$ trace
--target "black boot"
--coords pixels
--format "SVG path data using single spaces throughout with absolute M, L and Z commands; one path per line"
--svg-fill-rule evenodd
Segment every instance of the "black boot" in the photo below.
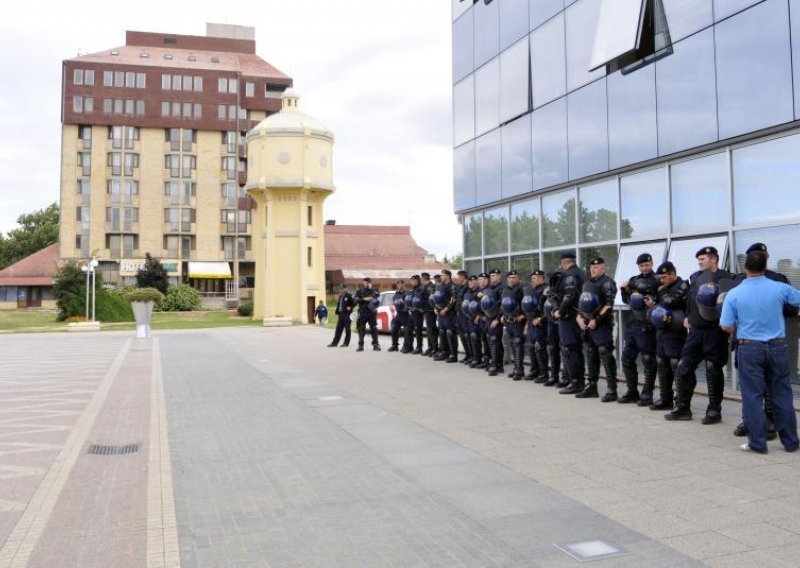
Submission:
M 597 398 L 599 395 L 597 387 L 597 381 L 593 381 L 589 380 L 583 390 L 575 395 L 576 398 Z
M 633 403 L 639 401 L 638 380 L 638 372 L 635 359 L 631 359 L 623 356 L 622 363 L 626 386 L 626 393 L 619 397 L 617 402 L 624 404 Z
M 648 407 L 652 410 L 669 410 L 673 407 L 674 399 L 673 390 L 674 370 L 677 366 L 677 359 L 658 358 L 658 379 L 660 396 Z
M 487 372 L 489 376 L 497 376 L 500 371 L 497 364 L 497 336 L 489 339 L 489 350 L 490 364 L 487 368 Z
M 586 385 L 584 374 L 584 370 L 580 365 L 576 364 L 576 356 L 580 355 L 575 353 L 574 349 L 562 348 L 562 361 L 566 363 L 566 367 L 568 370 L 568 374 L 570 381 L 567 386 L 559 390 L 559 394 L 577 394 L 583 391 Z
M 549 361 L 549 378 L 544 384 L 548 387 L 555 386 L 560 383 L 561 360 L 559 346 L 547 345 L 546 350 Z
M 472 368 L 475 368 L 482 363 L 482 342 L 477 332 L 472 332 L 469 336 L 470 341 L 472 346 L 472 360 L 469 366 Z
M 370 331 L 372 339 L 372 344 L 374 352 L 375 351 L 380 351 L 381 349 L 378 337 L 378 333 L 376 328 L 371 328 Z
M 583 382 L 578 389 L 569 392 L 561 392 L 561 390 L 569 389 L 574 386 L 574 379 L 575 379 L 573 371 L 569 364 L 569 350 L 562 346 L 560 350 L 561 358 L 562 377 L 560 382 L 556 384 L 556 387 L 560 389 L 559 394 L 575 394 L 583 389 Z M 579 380 L 583 381 L 583 376 L 581 376 Z
M 594 384 L 595 395 L 597 392 L 597 385 L 599 378 L 600 359 L 599 358 L 599 349 L 589 341 L 584 344 L 585 362 L 587 373 L 587 380 L 588 384 L 587 389 L 591 390 L 589 387 Z M 580 398 L 585 398 L 584 396 L 580 396 Z
M 664 415 L 664 418 L 669 421 L 687 421 L 692 420 L 691 401 L 696 380 L 693 371 L 687 373 L 685 369 L 681 369 L 679 363 L 678 368 L 679 371 L 676 376 L 676 397 L 675 406 L 672 411 Z
M 514 363 L 513 380 L 522 380 L 524 376 L 524 343 L 522 337 L 511 337 L 510 342 L 513 347 Z
M 613 349 L 605 346 L 599 348 L 599 356 L 605 372 L 607 383 L 606 392 L 601 400 L 603 402 L 612 402 L 618 400 L 617 389 L 617 373 L 616 360 L 614 356 Z
M 509 349 L 507 350 L 510 355 L 512 361 L 516 361 L 516 346 L 513 342 L 515 338 L 510 338 L 509 343 Z M 515 378 L 515 373 L 516 369 L 513 369 L 506 375 L 510 378 Z M 504 354 L 507 352 L 504 350 Z
M 723 367 L 706 360 L 706 376 L 709 400 L 705 416 L 700 422 L 705 425 L 714 424 L 721 422 L 721 404 L 723 399 L 724 387 L 724 374 Z
M 470 364 L 473 359 L 472 349 L 472 345 L 471 341 L 466 333 L 462 331 L 459 331 L 459 336 L 464 353 L 464 358 L 460 360 L 461 363 L 466 364 Z
M 644 368 L 644 383 L 640 399 L 637 403 L 637 406 L 649 406 L 653 401 L 653 394 L 657 372 L 657 363 L 655 355 L 644 353 L 641 355 Z
M 447 335 L 449 346 L 449 355 L 445 362 L 449 363 L 458 363 L 458 336 L 453 330 L 448 330 Z
M 533 350 L 533 354 L 537 362 L 538 373 L 533 382 L 540 384 L 545 384 L 549 382 L 548 361 L 548 355 L 546 347 L 537 342 L 532 345 Z

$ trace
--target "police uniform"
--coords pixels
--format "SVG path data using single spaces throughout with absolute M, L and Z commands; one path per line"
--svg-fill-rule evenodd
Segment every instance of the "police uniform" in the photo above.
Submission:
M 552 315 L 561 301 L 557 293 L 558 286 L 563 276 L 563 272 L 557 271 L 551 275 L 548 285 L 544 292 L 545 301 L 543 307 L 543 312 L 546 319 L 546 330 L 547 352 L 549 367 L 549 379 L 543 384 L 549 387 L 554 386 L 558 388 L 566 387 L 570 382 L 565 360 L 562 373 L 561 347 L 558 328 L 558 320 Z
M 705 371 L 708 390 L 708 404 L 705 417 L 701 420 L 703 424 L 713 424 L 721 421 L 721 406 L 724 389 L 724 367 L 728 362 L 729 342 L 727 334 L 719 326 L 719 314 L 716 307 L 720 280 L 734 278 L 731 274 L 724 270 L 710 271 L 696 271 L 689 279 L 690 285 L 687 303 L 687 316 L 690 327 L 676 370 L 677 386 L 677 402 L 673 411 L 665 415 L 666 420 L 691 420 L 691 401 L 696 383 L 694 372 L 700 362 L 705 361 Z M 715 247 L 705 247 L 696 252 L 696 257 L 703 255 L 719 256 Z
M 483 278 L 488 279 L 488 274 L 484 273 L 480 273 L 477 277 L 471 275 L 468 284 L 470 289 L 466 294 L 469 298 L 468 308 L 470 325 L 469 326 L 469 337 L 472 348 L 472 360 L 469 364 L 470 368 L 486 368 L 486 363 L 484 356 L 485 351 L 484 349 L 485 335 L 483 325 L 482 311 L 480 306 L 480 302 L 482 297 L 482 290 L 478 279 Z
M 422 309 L 423 299 L 423 289 L 420 283 L 420 275 L 413 275 L 411 278 L 413 285 L 410 291 L 405 295 L 405 301 L 409 306 L 410 320 L 410 324 L 406 331 L 406 341 L 411 347 L 416 340 L 416 347 L 413 348 L 412 354 L 422 354 L 423 336 L 423 313 Z
M 392 321 L 391 330 L 392 345 L 387 351 L 399 351 L 399 338 L 402 329 L 404 340 L 402 350 L 403 354 L 411 351 L 410 347 L 409 336 L 405 331 L 409 328 L 410 316 L 409 309 L 405 302 L 406 292 L 405 282 L 401 281 L 397 283 L 397 288 L 393 297 L 393 303 L 395 310 L 395 315 Z
M 526 317 L 527 340 L 529 345 L 531 360 L 531 370 L 524 378 L 538 383 L 545 383 L 549 380 L 548 369 L 547 344 L 547 319 L 544 315 L 545 292 L 548 287 L 543 281 L 539 286 L 530 283 L 525 286 L 522 304 L 522 310 Z M 531 277 L 536 276 L 544 277 L 545 273 L 539 269 L 530 274 Z M 539 321 L 535 325 L 534 321 Z
M 342 284 L 340 294 L 337 300 L 337 304 L 335 309 L 335 313 L 338 317 L 337 324 L 333 340 L 327 347 L 336 347 L 344 332 L 344 340 L 342 347 L 348 346 L 351 338 L 351 315 L 355 304 L 353 296 L 347 289 L 346 285 Z
M 651 410 L 671 410 L 674 402 L 673 385 L 676 371 L 681 352 L 685 343 L 687 333 L 683 323 L 686 311 L 686 305 L 689 293 L 689 283 L 678 276 L 675 282 L 660 286 L 657 291 L 657 304 L 650 312 L 650 324 L 656 329 L 658 382 L 660 397 L 649 406 Z M 664 262 L 655 270 L 658 276 L 677 272 L 672 262 Z
M 434 356 L 439 351 L 438 340 L 438 331 L 434 306 L 430 297 L 435 293 L 435 287 L 434 283 L 430 281 L 430 275 L 427 273 L 421 273 L 422 279 L 429 281 L 421 285 L 422 309 L 428 341 L 428 349 L 422 354 L 426 356 Z
M 380 302 L 379 298 L 380 294 L 376 289 L 365 286 L 357 290 L 355 298 L 359 310 L 357 322 L 357 327 L 359 339 L 357 351 L 363 351 L 367 325 L 369 326 L 372 339 L 373 350 L 380 351 L 380 345 L 378 339 L 376 312 L 378 306 Z M 371 279 L 365 277 L 364 282 L 371 283 Z
M 626 393 L 617 401 L 622 404 L 636 402 L 639 406 L 647 406 L 651 403 L 657 372 L 656 347 L 656 334 L 648 320 L 646 298 L 655 299 L 659 282 L 653 271 L 646 273 L 641 273 L 630 278 L 627 287 L 621 289 L 622 301 L 630 306 L 630 323 L 627 328 L 621 362 L 626 383 Z M 636 360 L 640 354 L 644 371 L 644 384 L 640 399 L 638 387 L 638 371 Z M 636 265 L 653 261 L 650 254 L 645 253 L 637 256 Z
M 464 271 L 457 272 L 464 280 L 462 284 L 455 284 L 455 298 L 456 330 L 464 351 L 465 356 L 460 362 L 466 364 L 470 364 L 473 358 L 471 341 L 469 340 L 470 332 L 469 302 L 471 299 L 471 292 L 468 285 L 469 275 Z
M 562 357 L 566 362 L 570 380 L 569 385 L 559 391 L 559 394 L 576 394 L 584 390 L 585 384 L 585 362 L 582 341 L 582 334 L 576 320 L 578 312 L 578 303 L 583 285 L 587 278 L 585 273 L 575 264 L 565 270 L 557 288 L 557 293 L 560 299 L 558 307 L 558 330 L 561 347 Z M 569 250 L 561 254 L 561 259 L 575 259 L 575 254 Z
M 587 371 L 587 384 L 583 391 L 576 394 L 576 398 L 594 398 L 599 397 L 597 387 L 599 379 L 599 370 L 602 363 L 607 379 L 607 390 L 601 402 L 612 402 L 617 400 L 617 368 L 614 353 L 614 313 L 613 308 L 617 290 L 616 283 L 606 273 L 596 277 L 591 277 L 583 284 L 578 304 L 579 312 L 578 316 L 587 327 L 584 332 L 584 346 Z M 598 257 L 590 260 L 590 265 L 596 266 L 606 264 L 602 258 Z M 588 326 L 594 321 L 594 329 Z
M 524 317 L 521 308 L 524 292 L 523 286 L 518 282 L 514 286 L 506 285 L 501 291 L 501 308 L 502 318 L 509 341 L 511 356 L 514 367 L 513 371 L 509 376 L 515 380 L 521 380 L 524 376 L 524 370 L 523 366 L 525 341 L 524 336 Z M 507 272 L 506 277 L 519 275 L 515 269 Z
M 490 283 L 482 292 L 481 306 L 484 319 L 484 327 L 488 344 L 489 358 L 489 365 L 486 372 L 492 377 L 504 372 L 503 361 L 503 327 L 500 320 L 501 316 L 500 306 L 503 284 L 498 282 L 494 284 Z M 497 268 L 490 271 L 490 276 L 494 274 L 501 274 Z
M 442 279 L 436 284 L 432 300 L 437 318 L 437 325 L 439 336 L 439 353 L 435 356 L 434 360 L 454 363 L 458 361 L 458 339 L 456 325 L 456 286 L 450 279 L 451 271 L 444 269 L 441 275 L 449 277 L 446 282 Z

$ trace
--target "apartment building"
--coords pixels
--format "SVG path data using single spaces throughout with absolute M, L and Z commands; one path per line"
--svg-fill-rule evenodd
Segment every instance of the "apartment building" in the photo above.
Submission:
M 131 282 L 146 253 L 163 260 L 172 282 L 188 282 L 208 296 L 222 295 L 247 297 L 253 285 L 254 266 L 251 227 L 254 203 L 244 192 L 247 167 L 245 133 L 267 116 L 281 109 L 281 94 L 293 81 L 256 54 L 255 28 L 208 23 L 206 36 L 127 31 L 125 45 L 63 61 L 60 249 L 62 258 L 79 261 L 96 257 L 106 282 Z

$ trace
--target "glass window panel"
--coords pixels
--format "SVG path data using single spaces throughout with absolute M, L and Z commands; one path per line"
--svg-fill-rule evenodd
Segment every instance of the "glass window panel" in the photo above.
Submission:
M 664 237 L 669 231 L 669 220 L 664 213 L 668 208 L 665 170 L 661 168 L 620 177 L 621 199 L 621 219 L 620 238 L 641 238 Z
M 606 83 L 604 78 L 568 95 L 568 133 L 569 173 L 570 179 L 576 179 L 588 175 L 608 170 L 608 142 L 606 92 Z
M 560 265 L 561 258 L 560 255 L 562 250 L 545 252 L 542 255 L 543 260 L 541 269 L 546 272 L 548 278 L 554 273 L 561 270 Z M 574 247 L 570 249 L 562 249 L 565 250 L 571 250 L 575 252 Z
M 544 188 L 566 181 L 568 177 L 567 115 L 567 109 L 566 98 L 562 98 L 538 109 L 532 113 L 532 149 L 533 159 L 532 164 L 533 174 L 532 183 L 534 189 Z
M 734 199 L 734 217 L 736 225 L 764 222 L 784 223 L 796 221 L 800 213 L 800 200 L 797 193 L 800 186 L 800 135 L 793 135 L 736 149 L 732 152 Z
M 666 16 L 671 39 L 673 43 L 687 36 L 712 24 L 712 11 L 711 0 L 661 0 Z
M 666 249 L 666 241 L 654 241 L 656 242 L 623 244 L 619 248 L 617 263 L 613 276 L 618 285 L 627 281 L 633 276 L 639 274 L 638 266 L 636 260 L 640 254 L 647 253 L 651 255 L 653 259 L 654 269 L 664 260 Z M 619 289 L 615 301 L 615 305 L 624 305 L 622 301 Z
M 683 278 L 686 279 L 699 269 L 695 255 L 702 247 L 709 246 L 715 247 L 718 251 L 720 255 L 719 267 L 724 269 L 727 265 L 727 245 L 728 239 L 727 235 L 715 235 L 693 239 L 672 240 L 670 247 L 668 260 L 675 265 L 677 274 Z
M 453 23 L 452 51 L 453 49 L 453 79 L 457 80 L 472 72 L 474 68 L 474 42 L 473 29 L 474 23 L 472 10 L 460 18 Z
M 488 133 L 475 140 L 476 170 L 476 198 L 479 205 L 491 202 L 501 198 L 501 149 L 500 128 Z
M 518 202 L 511 205 L 511 251 L 531 250 L 539 248 L 539 199 L 533 199 L 525 201 Z
M 502 189 L 501 193 L 503 198 L 530 191 L 532 182 L 531 145 L 531 118 L 529 114 L 517 119 L 501 127 L 502 153 L 501 161 L 502 177 Z
M 504 275 L 509 269 L 508 257 L 500 257 L 498 258 L 488 258 L 484 260 L 487 272 L 496 269 L 500 270 Z
M 499 1 L 494 1 L 488 4 L 481 2 L 476 3 L 472 11 L 474 15 L 474 52 L 475 66 L 478 67 L 495 56 L 499 53 Z
M 713 0 L 715 21 L 719 21 L 748 7 L 760 1 L 761 0 Z
M 617 244 L 610 245 L 583 247 L 579 249 L 580 264 L 586 271 L 588 276 L 589 270 L 589 262 L 595 258 L 601 258 L 605 261 L 606 267 L 606 273 L 610 278 L 614 278 L 618 257 Z
M 542 230 L 544 247 L 554 247 L 574 244 L 576 239 L 575 214 L 575 190 L 570 190 L 543 196 L 542 201 Z
M 528 41 L 527 37 L 500 54 L 500 123 L 505 122 L 529 111 L 529 71 L 530 70 Z
M 793 120 L 793 104 L 788 12 L 786 0 L 768 0 L 763 3 L 722 22 L 715 26 L 718 99 L 719 107 L 719 134 L 722 139 Z
M 454 21 L 463 14 L 468 11 L 471 6 L 473 2 L 461 0 L 452 0 L 452 17 Z
M 482 272 L 482 260 L 469 260 L 464 262 L 464 269 L 471 275 L 477 275 Z
M 523 284 L 527 284 L 530 280 L 529 276 L 534 270 L 538 270 L 540 266 L 539 259 L 539 253 L 516 256 L 511 257 L 511 269 L 519 271 L 520 280 Z
M 617 185 L 616 178 L 608 181 L 593 185 L 579 188 L 580 202 L 580 242 L 592 242 L 612 240 L 617 240 L 618 200 Z
M 694 232 L 703 232 L 708 229 L 726 228 L 730 223 L 730 195 L 728 185 L 728 162 L 726 154 L 722 153 L 674 164 L 671 167 L 672 231 L 675 233 Z
M 567 80 L 568 90 L 573 90 L 605 74 L 605 69 L 601 68 L 591 72 L 589 70 L 594 37 L 601 4 L 600 0 L 581 0 L 568 8 L 565 12 L 566 16 L 566 30 Z
M 482 256 L 482 232 L 483 218 L 481 213 L 477 213 L 464 218 L 464 254 L 465 258 L 474 257 Z
M 495 59 L 476 71 L 474 75 L 475 79 L 475 124 L 476 134 L 481 134 L 498 126 L 499 122 L 499 59 Z
M 473 75 L 471 75 L 453 87 L 454 145 L 459 145 L 474 138 L 475 134 L 475 96 Z
M 664 155 L 717 140 L 717 99 L 713 37 L 713 29 L 708 29 L 673 45 L 673 54 L 656 62 L 658 145 L 659 154 Z
M 563 95 L 566 91 L 566 73 L 564 23 L 564 15 L 559 15 L 542 26 L 531 34 L 530 44 L 531 56 L 533 106 L 536 108 Z
M 530 16 L 530 29 L 532 30 L 540 25 L 562 10 L 564 6 L 563 0 L 530 0 L 529 4 Z
M 528 9 L 529 0 L 502 0 L 499 4 L 499 16 L 500 50 L 504 49 L 528 33 L 529 29 L 528 24 L 529 20 Z
M 652 64 L 625 75 L 618 71 L 608 77 L 608 117 L 609 163 L 610 169 L 657 157 L 657 138 L 655 69 Z
M 459 147 L 454 149 L 454 209 L 457 211 L 473 207 L 477 204 L 476 199 L 475 142 L 469 142 Z
M 641 0 L 617 0 L 602 3 L 599 11 L 591 56 L 590 68 L 595 69 L 635 50 L 639 42 L 641 25 L 643 21 L 645 2 Z
M 792 44 L 792 57 L 794 84 L 795 102 L 794 100 L 795 110 L 795 119 L 800 118 L 800 0 L 790 0 L 791 30 L 791 35 L 793 39 Z
M 484 212 L 484 246 L 486 255 L 490 255 L 508 252 L 508 247 L 509 215 L 507 206 L 503 206 L 495 209 L 488 210 Z

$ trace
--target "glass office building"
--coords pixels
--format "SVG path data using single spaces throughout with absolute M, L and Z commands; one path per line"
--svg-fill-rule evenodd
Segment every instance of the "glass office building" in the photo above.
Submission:
M 463 223 L 465 268 L 472 273 L 493 268 L 554 271 L 558 265 L 560 250 L 573 249 L 582 267 L 596 254 L 606 258 L 610 275 L 620 282 L 638 272 L 634 261 L 639 252 L 650 251 L 656 263 L 669 258 L 684 278 L 696 270 L 695 251 L 708 243 L 719 248 L 722 267 L 741 272 L 745 249 L 756 240 L 769 245 L 770 268 L 787 275 L 795 286 L 800 286 L 800 0 L 453 0 L 453 86 L 454 208 Z M 797 340 L 800 325 L 795 319 L 787 329 L 793 352 L 792 369 L 797 383 Z

